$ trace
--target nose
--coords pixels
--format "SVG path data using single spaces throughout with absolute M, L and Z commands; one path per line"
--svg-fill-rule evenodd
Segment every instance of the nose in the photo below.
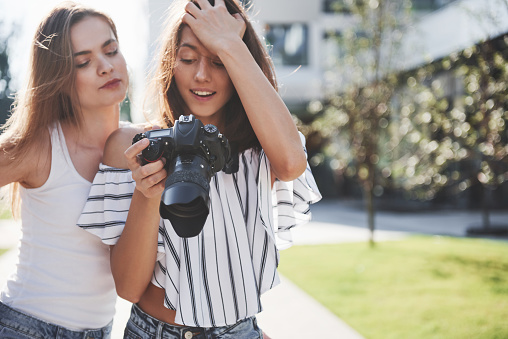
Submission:
M 195 80 L 201 82 L 205 82 L 210 80 L 210 68 L 209 61 L 207 58 L 201 57 L 203 58 L 200 58 L 197 64 L 197 67 L 195 75 Z
M 104 75 L 109 73 L 113 70 L 113 66 L 112 64 L 107 58 L 103 57 L 104 58 L 101 58 L 98 68 L 98 72 L 100 75 Z

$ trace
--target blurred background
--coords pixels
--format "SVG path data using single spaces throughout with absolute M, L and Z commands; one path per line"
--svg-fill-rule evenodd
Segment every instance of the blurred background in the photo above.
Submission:
M 410 210 L 441 209 L 483 209 L 483 223 L 489 225 L 489 210 L 506 208 L 508 204 L 508 156 L 507 111 L 508 0 L 318 0 L 306 1 L 284 0 L 252 0 L 247 3 L 255 26 L 264 38 L 275 65 L 281 93 L 307 139 L 309 159 L 324 198 L 362 200 L 369 211 L 380 209 Z M 108 12 L 117 23 L 121 46 L 131 71 L 131 90 L 122 110 L 122 120 L 143 121 L 143 99 L 146 77 L 154 59 L 154 52 L 169 0 L 107 1 L 87 0 L 82 2 Z M 31 40 L 37 24 L 45 13 L 59 1 L 0 1 L 0 124 L 7 118 L 14 94 L 24 79 Z
M 311 207 L 314 219 L 309 225 L 294 230 L 296 246 L 281 253 L 281 272 L 324 306 L 352 326 L 366 338 L 506 338 L 508 309 L 508 199 L 508 0 L 251 0 L 242 2 L 250 7 L 250 15 L 274 62 L 280 93 L 306 138 L 309 161 L 324 200 Z M 157 41 L 170 0 L 82 0 L 86 4 L 109 13 L 117 25 L 121 47 L 129 66 L 131 87 L 122 108 L 122 119 L 137 122 L 145 121 L 143 102 L 147 76 L 153 64 Z M 28 53 L 37 23 L 59 0 L 0 0 L 0 125 L 9 116 L 14 94 L 23 82 L 28 64 Z M 281 297 L 267 297 L 267 313 L 260 318 L 262 326 L 275 338 L 309 338 L 304 330 L 319 328 L 328 335 L 344 328 L 299 297 L 300 292 L 289 292 L 286 282 L 279 290 Z M 9 214 L 4 212 L 0 241 L 0 250 L 15 247 L 19 229 L 11 227 Z M 118 308 L 118 334 L 128 313 L 128 306 Z M 15 262 L 11 250 L 0 264 L 0 276 L 7 276 L 2 262 Z M 362 338 L 357 334 L 348 332 L 343 338 Z M 408 234 L 431 235 L 405 238 Z M 379 241 L 374 245 L 374 229 Z M 305 307 L 308 313 L 296 312 Z M 319 326 L 305 326 L 309 322 Z

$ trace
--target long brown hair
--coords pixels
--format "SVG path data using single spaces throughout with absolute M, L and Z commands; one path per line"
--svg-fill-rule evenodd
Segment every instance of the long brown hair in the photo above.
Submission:
M 41 145 L 40 141 L 46 134 L 49 126 L 57 121 L 66 121 L 77 126 L 81 125 L 82 119 L 81 112 L 75 85 L 75 69 L 70 32 L 72 26 L 89 16 L 99 17 L 105 20 L 110 26 L 118 41 L 116 26 L 109 16 L 96 10 L 71 2 L 65 2 L 56 7 L 42 20 L 37 29 L 34 37 L 31 51 L 29 73 L 23 90 L 17 93 L 11 115 L 5 125 L 1 126 L 0 144 L 4 146 L 0 151 L 6 153 L 14 162 L 21 162 L 30 150 Z M 14 214 L 17 212 L 19 203 L 19 183 L 12 183 L 11 188 L 11 201 Z
M 160 50 L 152 85 L 153 94 L 156 98 L 158 121 L 169 127 L 175 122 L 184 111 L 185 104 L 178 90 L 173 76 L 176 59 L 177 50 L 180 43 L 181 33 L 183 27 L 182 16 L 185 12 L 185 6 L 190 0 L 175 0 L 168 9 L 166 25 L 160 41 Z M 239 152 L 251 148 L 260 150 L 261 146 L 254 132 L 236 90 L 230 100 L 226 105 L 225 128 L 222 132 Z M 273 87 L 277 90 L 277 85 L 273 65 L 264 45 L 259 38 L 248 18 L 246 11 L 236 0 L 224 0 L 230 14 L 239 13 L 246 22 L 246 29 L 243 39 L 253 57 Z M 208 0 L 213 6 L 214 0 Z

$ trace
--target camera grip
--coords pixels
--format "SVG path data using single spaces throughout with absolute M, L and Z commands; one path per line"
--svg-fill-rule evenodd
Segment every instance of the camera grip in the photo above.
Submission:
M 150 144 L 146 148 L 142 150 L 141 155 L 142 164 L 144 165 L 148 163 L 155 162 L 161 159 L 162 155 L 163 155 L 164 151 L 160 144 L 160 141 L 156 139 L 152 139 L 148 138 Z M 134 136 L 132 143 L 133 144 L 143 139 L 147 138 L 146 133 L 139 133 Z

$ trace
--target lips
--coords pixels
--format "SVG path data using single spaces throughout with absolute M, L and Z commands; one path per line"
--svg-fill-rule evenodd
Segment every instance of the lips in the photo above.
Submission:
M 116 87 L 121 81 L 121 80 L 116 78 L 109 81 L 99 88 L 102 89 L 108 89 Z
M 217 92 L 206 90 L 192 90 L 191 88 L 190 92 L 195 95 L 202 98 L 206 98 L 211 96 L 215 94 Z

